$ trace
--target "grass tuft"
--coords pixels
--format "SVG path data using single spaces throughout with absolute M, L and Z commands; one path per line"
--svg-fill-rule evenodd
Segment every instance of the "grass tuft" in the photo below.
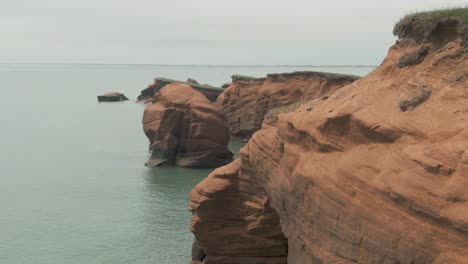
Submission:
M 427 41 L 428 37 L 435 28 L 438 25 L 452 21 L 457 21 L 457 30 L 458 34 L 464 42 L 468 40 L 468 7 L 461 7 L 459 8 L 453 8 L 410 13 L 399 20 L 395 25 L 393 32 L 394 35 L 399 37 L 400 40 L 409 38 L 421 42 Z
M 395 24 L 403 23 L 408 20 L 416 18 L 417 19 L 424 23 L 434 23 L 447 18 L 454 17 L 461 18 L 466 26 L 468 23 L 468 7 L 460 7 L 458 8 L 454 8 L 435 10 L 420 12 L 413 12 L 408 14 L 401 19 Z

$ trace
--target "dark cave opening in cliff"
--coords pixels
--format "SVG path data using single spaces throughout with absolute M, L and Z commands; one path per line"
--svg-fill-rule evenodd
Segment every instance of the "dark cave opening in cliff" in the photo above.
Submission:
M 448 21 L 439 22 L 434 28 L 430 34 L 429 39 L 432 44 L 434 49 L 439 49 L 443 47 L 450 42 L 456 40 L 459 35 L 458 26 L 459 28 L 459 21 L 455 20 L 446 20 Z

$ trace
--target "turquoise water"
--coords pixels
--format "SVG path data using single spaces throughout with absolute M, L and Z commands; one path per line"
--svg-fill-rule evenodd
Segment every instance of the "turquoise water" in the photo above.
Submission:
M 0 89 L 1 93 L 0 114 L 0 263 L 43 264 L 77 264 L 108 263 L 117 264 L 140 263 L 189 263 L 192 236 L 188 229 L 191 214 L 187 211 L 188 194 L 192 188 L 208 174 L 211 170 L 196 170 L 168 167 L 152 169 L 143 166 L 148 156 L 148 142 L 142 131 L 141 118 L 144 106 L 133 102 L 141 90 L 157 76 L 179 79 L 194 78 L 203 83 L 218 85 L 229 80 L 231 74 L 262 76 L 267 73 L 306 70 L 328 71 L 364 75 L 373 68 L 226 67 L 117 65 L 76 65 L 0 64 Z M 124 92 L 132 100 L 122 103 L 96 103 L 96 95 L 110 91 Z M 242 144 L 234 143 L 235 148 Z

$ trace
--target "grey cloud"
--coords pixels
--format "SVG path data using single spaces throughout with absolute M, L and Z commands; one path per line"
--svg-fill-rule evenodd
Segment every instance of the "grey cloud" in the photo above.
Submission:
M 465 1 L 414 0 L 374 1 L 368 0 L 348 1 L 342 0 L 314 1 L 242 0 L 232 1 L 210 0 L 177 0 L 169 1 L 141 0 L 133 1 L 101 0 L 97 1 L 85 0 L 3 0 L 0 12 L 0 62 L 88 62 L 111 63 L 204 64 L 378 64 L 394 41 L 391 30 L 398 18 L 409 12 L 440 7 L 463 5 Z

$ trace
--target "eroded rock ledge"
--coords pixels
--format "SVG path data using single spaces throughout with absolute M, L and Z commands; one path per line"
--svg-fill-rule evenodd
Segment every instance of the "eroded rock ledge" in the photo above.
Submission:
M 232 161 L 233 155 L 227 147 L 230 138 L 230 134 L 226 123 L 215 107 L 203 94 L 188 85 L 180 83 L 164 85 L 154 97 L 154 102 L 146 107 L 143 117 L 143 125 L 144 131 L 150 142 L 151 158 L 145 165 L 152 166 L 157 166 L 165 164 L 186 167 L 198 167 L 209 168 L 222 166 Z
M 226 166 L 217 169 L 193 189 L 190 198 L 190 209 L 193 214 L 191 229 L 204 253 L 202 261 L 206 264 L 249 263 L 389 263 L 419 264 L 466 263 L 468 258 L 468 58 L 465 39 L 457 26 L 457 36 L 430 41 L 439 38 L 438 23 L 446 23 L 447 18 L 439 18 L 421 41 L 409 35 L 391 48 L 387 57 L 380 67 L 367 76 L 337 91 L 324 100 L 312 100 L 294 112 L 281 114 L 275 119 L 268 120 L 241 151 L 241 158 Z M 422 48 L 427 49 L 427 55 L 416 63 L 402 67 L 399 63 L 401 58 Z
M 243 138 L 249 138 L 255 132 L 259 130 L 266 114 L 271 110 L 278 107 L 282 107 L 299 101 L 320 98 L 329 94 L 359 78 L 355 76 L 316 72 L 305 72 L 298 72 L 275 74 L 269 74 L 263 78 L 256 78 L 245 76 L 236 75 L 232 76 L 232 82 L 229 86 L 218 98 L 215 103 L 221 113 L 225 115 L 233 136 Z

